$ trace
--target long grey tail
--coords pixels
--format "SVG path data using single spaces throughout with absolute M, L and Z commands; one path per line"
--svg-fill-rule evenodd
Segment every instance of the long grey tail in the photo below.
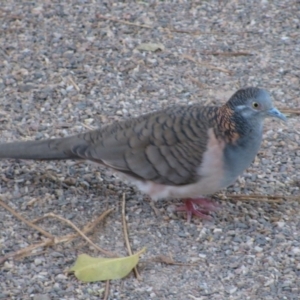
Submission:
M 76 145 L 84 143 L 84 140 L 78 136 L 70 136 L 72 137 L 53 139 L 37 141 L 13 142 L 12 143 L 0 144 L 0 159 L 8 158 L 19 159 L 47 160 L 79 159 L 81 158 L 72 151 L 72 150 Z

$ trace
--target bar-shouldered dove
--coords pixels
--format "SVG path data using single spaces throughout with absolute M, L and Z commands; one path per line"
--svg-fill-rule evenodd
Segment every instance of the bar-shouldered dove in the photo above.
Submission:
M 17 142 L 0 144 L 0 159 L 8 158 L 21 159 L 48 160 L 83 159 L 92 161 L 108 167 L 122 174 L 131 181 L 144 193 L 154 199 L 165 198 L 181 198 L 185 200 L 184 205 L 177 209 L 186 211 L 189 221 L 193 215 L 207 219 L 209 211 L 214 210 L 215 205 L 203 196 L 211 195 L 233 183 L 237 178 L 253 161 L 261 145 L 264 119 L 268 117 L 274 117 L 285 120 L 285 116 L 273 106 L 269 93 L 263 89 L 250 87 L 238 90 L 223 106 L 204 106 L 197 104 L 186 106 L 175 106 L 104 126 L 96 130 L 68 137 L 55 139 Z

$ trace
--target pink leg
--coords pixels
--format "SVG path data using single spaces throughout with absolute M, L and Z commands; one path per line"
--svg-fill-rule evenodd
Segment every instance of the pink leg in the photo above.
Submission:
M 211 220 L 211 215 L 210 217 L 209 212 L 213 212 L 217 210 L 220 206 L 220 205 L 206 198 L 197 198 L 193 199 L 189 198 L 184 200 L 184 205 L 180 206 L 175 209 L 178 211 L 185 211 L 187 215 L 187 222 L 190 222 L 193 215 L 200 218 L 208 220 Z

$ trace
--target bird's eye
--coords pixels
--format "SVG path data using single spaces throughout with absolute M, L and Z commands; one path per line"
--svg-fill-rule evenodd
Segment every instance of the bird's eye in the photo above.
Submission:
M 253 108 L 255 109 L 259 108 L 259 104 L 257 102 L 253 102 L 252 105 Z

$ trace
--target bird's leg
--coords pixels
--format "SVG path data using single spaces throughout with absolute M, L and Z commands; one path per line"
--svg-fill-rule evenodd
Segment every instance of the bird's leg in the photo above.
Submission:
M 211 220 L 211 215 L 210 217 L 209 212 L 213 212 L 217 210 L 220 206 L 220 205 L 206 198 L 197 198 L 191 199 L 193 198 L 189 198 L 184 200 L 184 205 L 180 206 L 176 208 L 176 211 L 182 211 L 186 212 L 187 216 L 187 222 L 190 222 L 193 215 L 200 218 L 208 220 Z

